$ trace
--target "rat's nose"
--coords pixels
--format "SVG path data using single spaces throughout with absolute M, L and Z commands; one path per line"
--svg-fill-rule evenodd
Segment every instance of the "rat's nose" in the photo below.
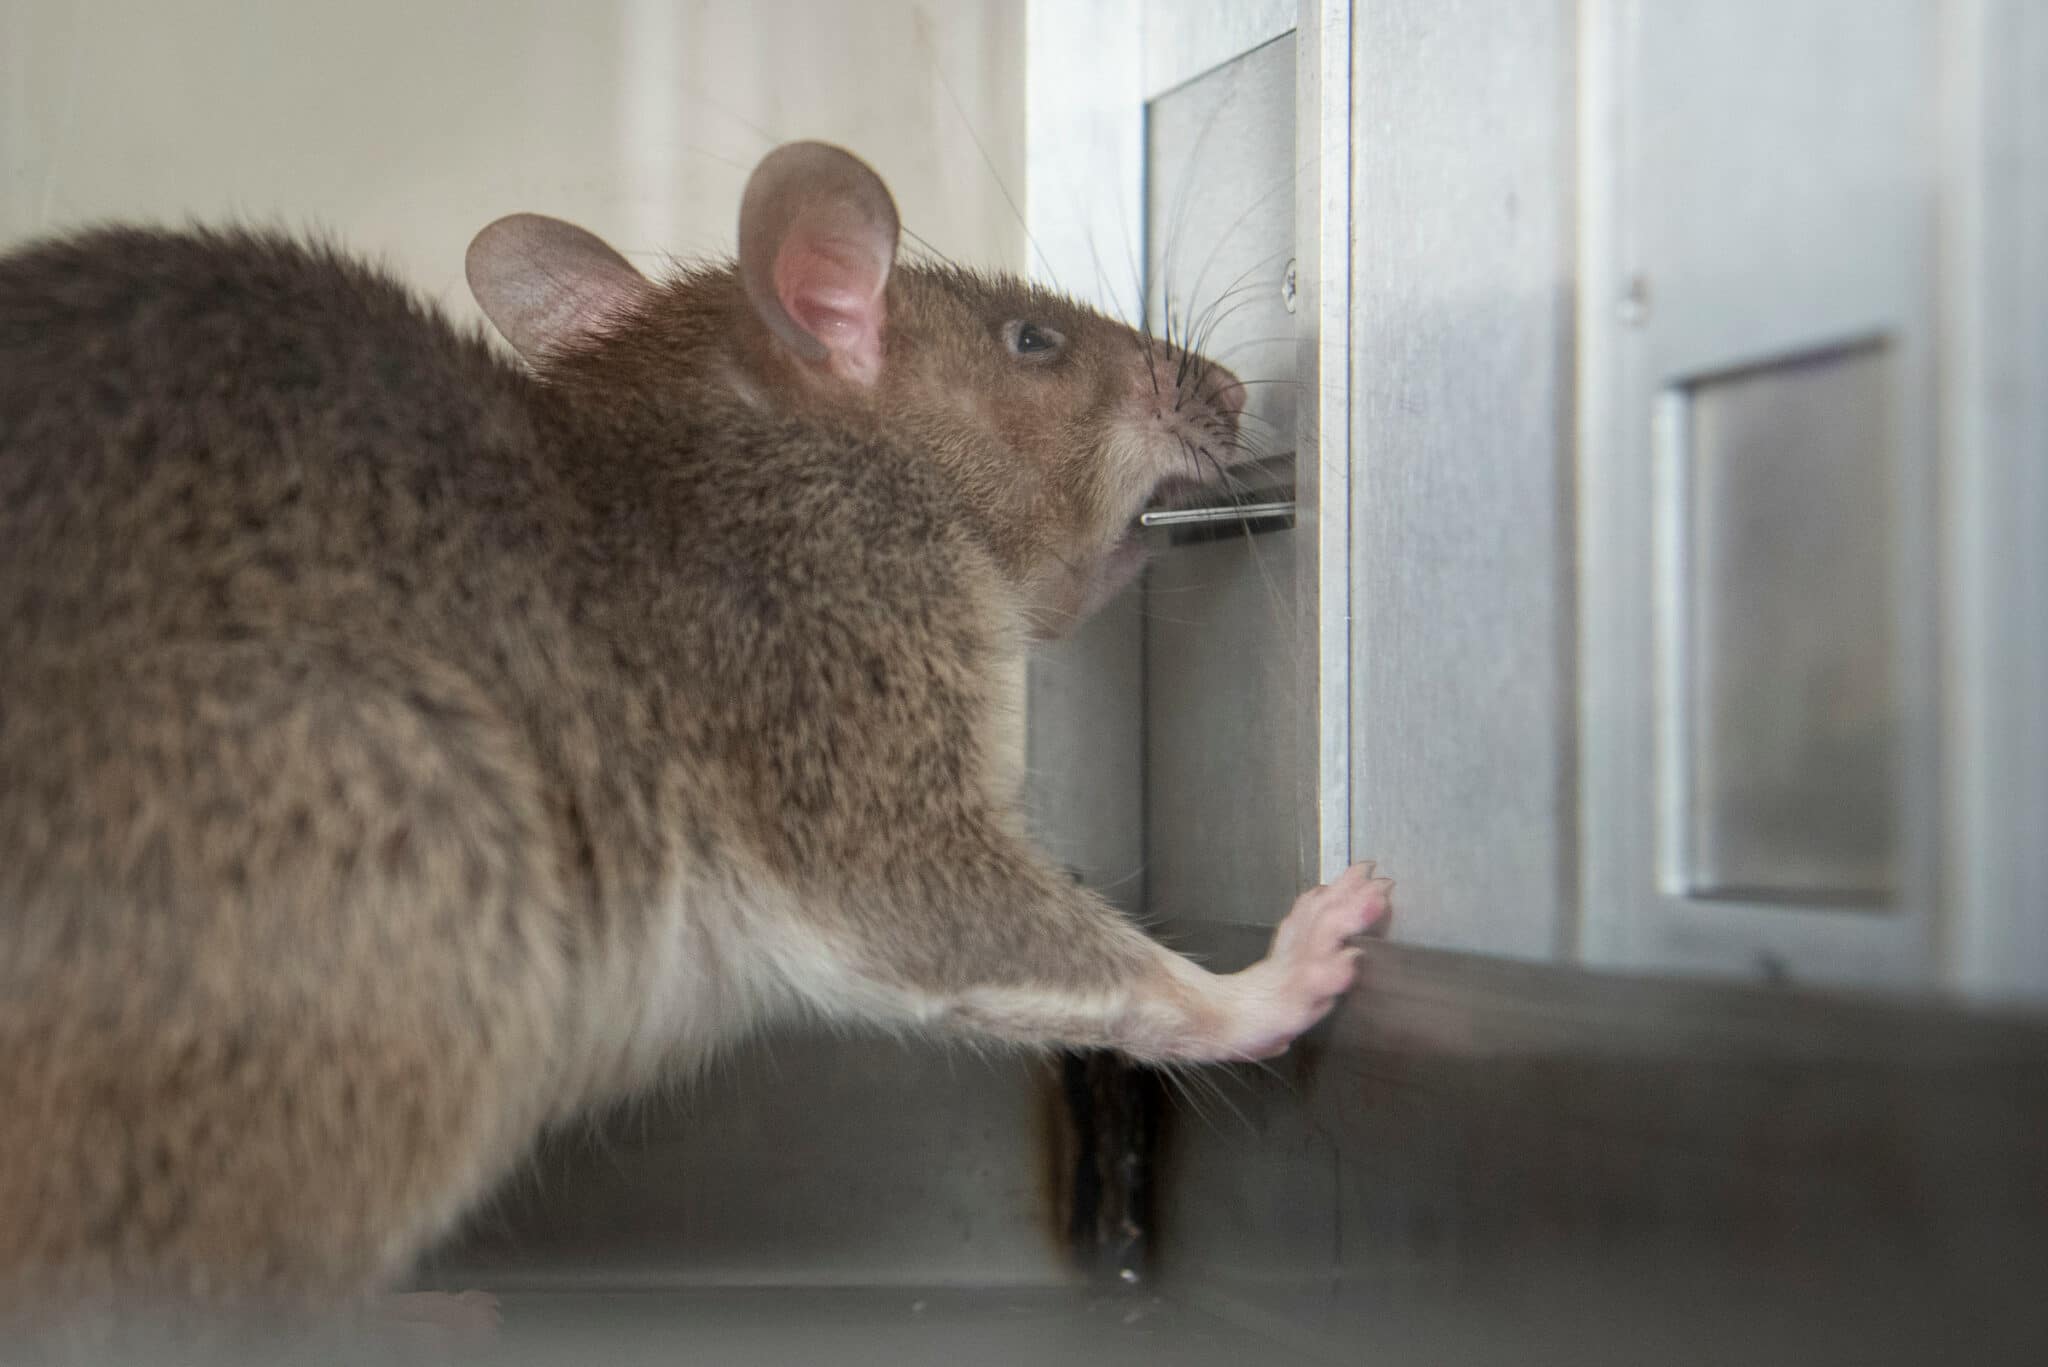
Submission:
M 1211 366 L 1204 380 L 1204 396 L 1216 409 L 1220 415 L 1234 421 L 1240 417 L 1246 404 L 1247 392 L 1245 385 L 1229 370 L 1221 366 Z
M 1155 385 L 1161 391 L 1178 390 L 1182 402 L 1193 400 L 1210 405 L 1218 416 L 1234 423 L 1242 415 L 1247 399 L 1247 389 L 1229 368 L 1209 361 L 1198 354 L 1190 356 L 1176 348 L 1163 348 L 1153 362 Z

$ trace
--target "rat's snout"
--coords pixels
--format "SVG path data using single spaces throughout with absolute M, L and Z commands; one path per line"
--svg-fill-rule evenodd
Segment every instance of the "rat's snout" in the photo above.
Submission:
M 1233 372 L 1201 355 L 1167 345 L 1154 348 L 1151 353 L 1150 381 L 1153 394 L 1172 396 L 1174 408 L 1186 417 L 1205 416 L 1220 420 L 1234 428 L 1245 407 L 1247 389 Z
M 1207 377 L 1208 400 L 1220 415 L 1234 422 L 1242 415 L 1246 401 L 1246 387 L 1232 372 L 1222 366 L 1212 366 Z
M 1134 371 L 1129 413 L 1141 442 L 1142 464 L 1132 467 L 1145 509 L 1177 508 L 1209 495 L 1216 487 L 1231 483 L 1230 468 L 1257 458 L 1254 449 L 1241 435 L 1240 424 L 1247 402 L 1247 388 L 1231 370 L 1198 354 L 1150 340 L 1143 363 Z
M 1143 354 L 1145 361 L 1132 376 L 1132 415 L 1147 432 L 1148 465 L 1143 475 L 1150 501 L 1172 500 L 1224 480 L 1226 469 L 1251 457 L 1240 435 L 1240 420 L 1246 405 L 1246 387 L 1231 370 L 1197 353 L 1149 338 Z

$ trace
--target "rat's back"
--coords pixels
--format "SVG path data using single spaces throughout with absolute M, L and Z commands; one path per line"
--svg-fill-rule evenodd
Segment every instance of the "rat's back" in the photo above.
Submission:
M 384 274 L 338 253 L 273 234 L 108 228 L 34 245 L 0 259 L 0 646 L 0 657 L 250 631 L 335 617 L 350 624 L 368 596 L 420 606 L 444 587 L 419 581 L 417 550 L 459 556 L 494 510 L 534 505 L 532 441 L 524 381 Z

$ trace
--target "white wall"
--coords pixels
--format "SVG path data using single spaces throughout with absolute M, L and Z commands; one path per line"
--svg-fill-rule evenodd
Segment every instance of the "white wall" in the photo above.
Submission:
M 460 265 L 470 235 L 510 210 L 538 210 L 584 223 L 650 269 L 664 252 L 686 255 L 728 251 L 745 171 L 775 142 L 805 136 L 840 141 L 874 163 L 897 194 L 905 225 L 948 253 L 984 265 L 1021 268 L 1024 232 L 997 182 L 1023 203 L 1023 14 L 1006 0 L 865 0 L 857 4 L 820 0 L 353 0 L 346 4 L 248 0 L 0 0 L 0 247 L 103 218 L 241 220 L 319 227 L 385 260 L 462 314 L 470 309 Z

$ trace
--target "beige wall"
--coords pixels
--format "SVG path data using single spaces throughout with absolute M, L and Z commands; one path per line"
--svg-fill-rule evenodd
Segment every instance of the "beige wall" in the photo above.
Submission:
M 320 227 L 388 261 L 455 310 L 470 309 L 460 267 L 469 236 L 498 214 L 528 208 L 583 222 L 651 270 L 662 256 L 726 252 L 746 169 L 775 142 L 802 136 L 838 140 L 872 161 L 896 192 L 906 226 L 950 254 L 985 265 L 1021 267 L 1024 235 L 997 182 L 1023 202 L 1023 6 L 1003 0 L 705 2 L 689 0 L 353 0 L 350 4 L 246 0 L 0 0 L 0 246 L 103 218 L 242 220 Z

